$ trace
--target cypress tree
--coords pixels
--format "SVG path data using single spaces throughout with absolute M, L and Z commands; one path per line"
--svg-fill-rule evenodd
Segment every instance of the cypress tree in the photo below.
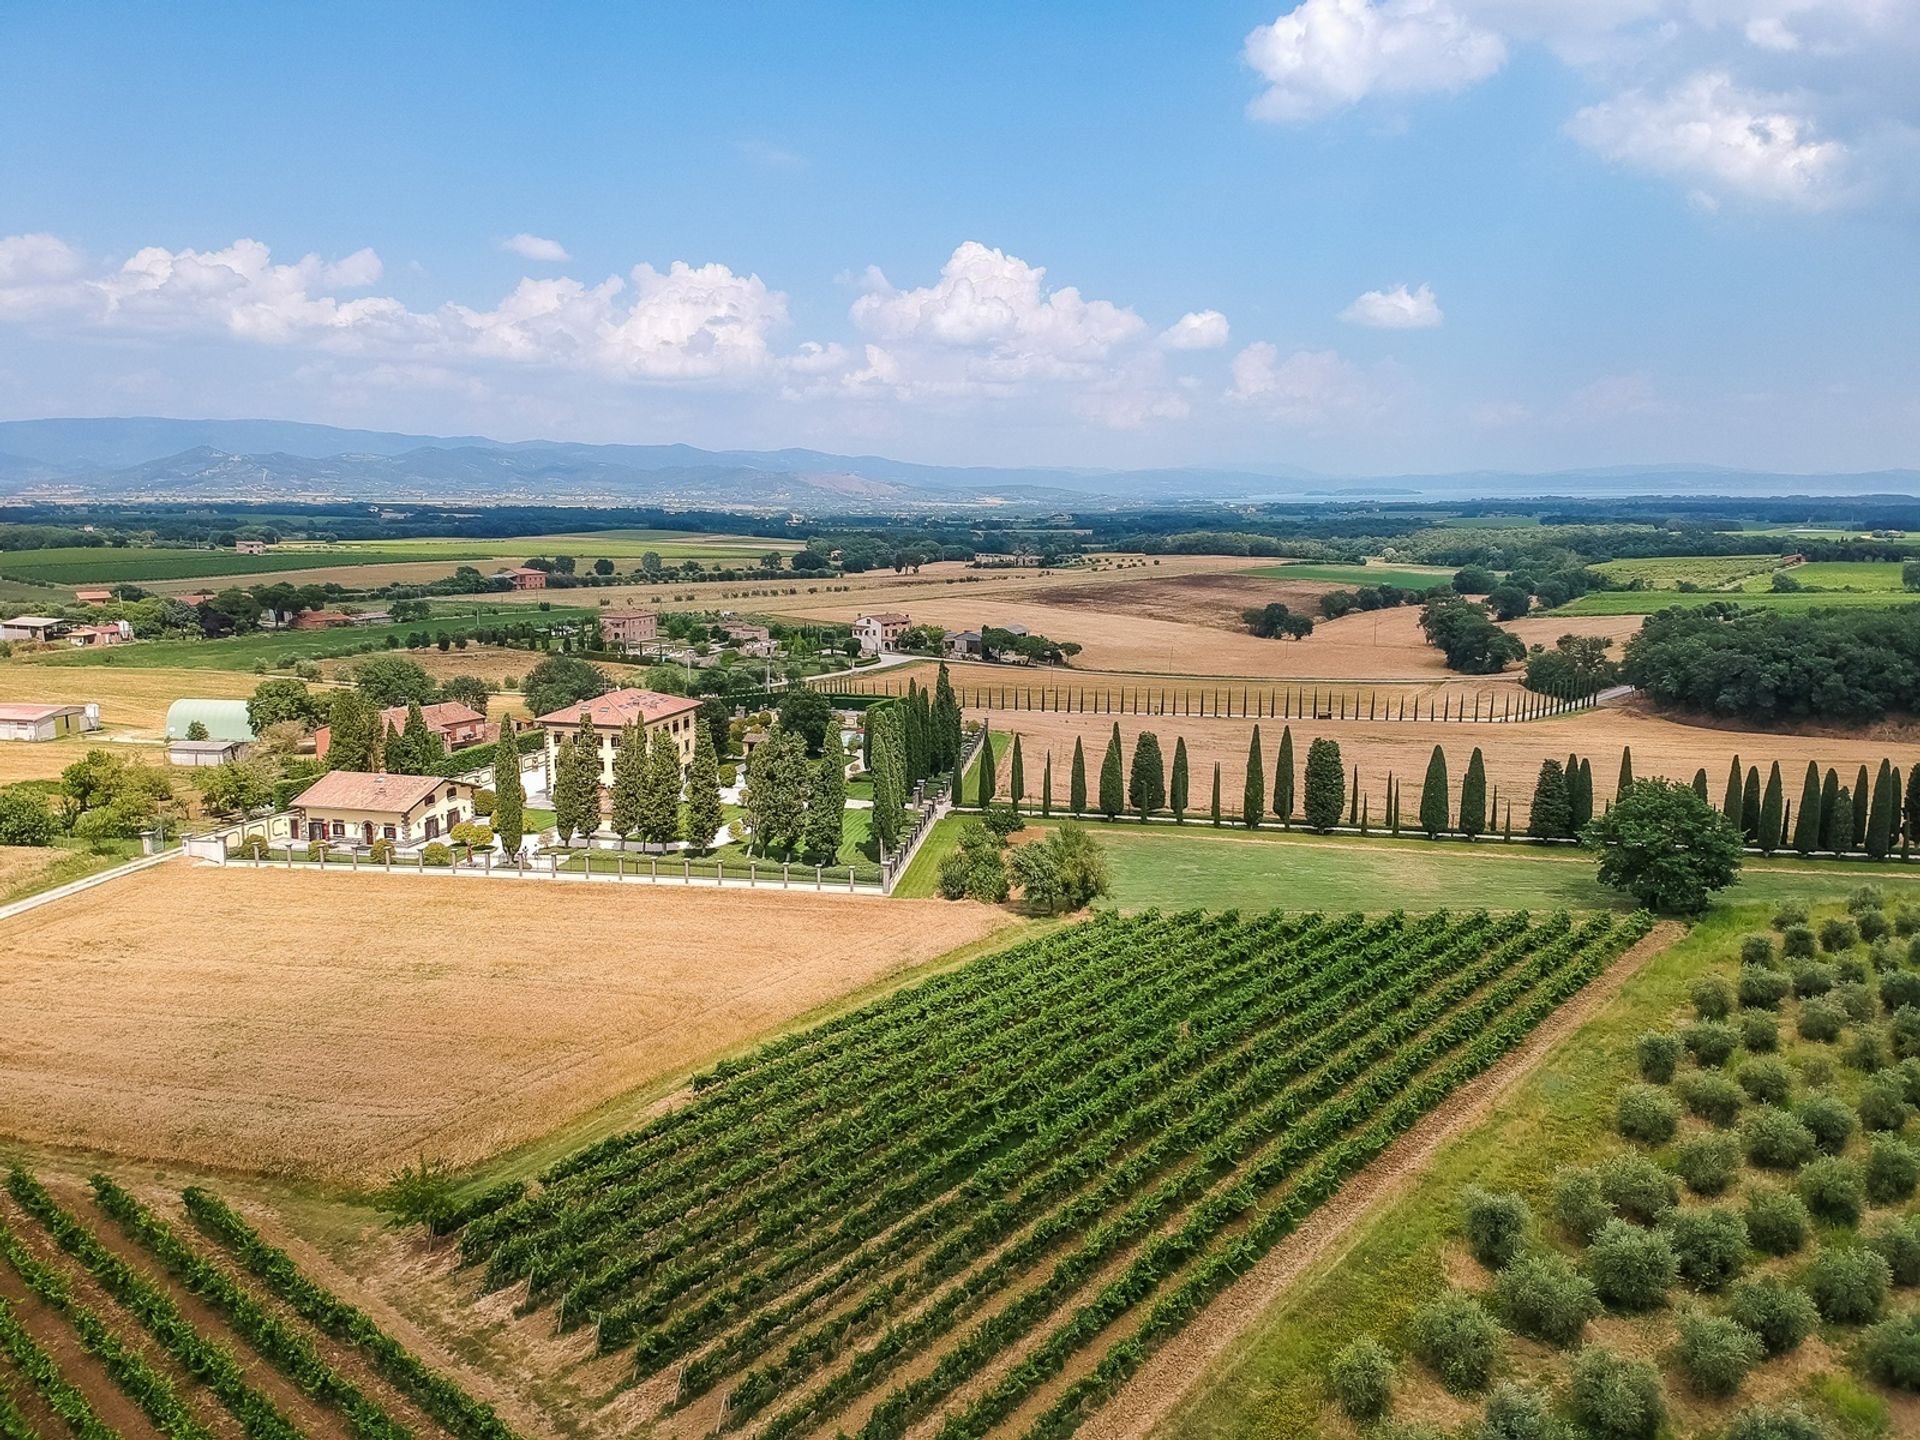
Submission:
M 1216 761 L 1213 766 L 1212 775 L 1210 818 L 1213 828 L 1220 828 L 1222 823 L 1221 796 L 1221 765 Z
M 989 721 L 983 721 L 982 742 L 980 749 L 977 795 L 977 804 L 983 809 L 990 805 L 997 788 L 996 762 L 994 750 L 994 741 Z
M 615 834 L 623 840 L 639 832 L 647 770 L 647 743 L 643 732 L 630 723 L 623 728 L 616 744 L 610 807 L 610 825 Z
M 1013 738 L 1010 766 L 1010 797 L 1013 809 L 1018 812 L 1025 797 L 1023 756 L 1020 736 L 1016 733 Z
M 1421 828 L 1430 840 L 1450 827 L 1450 801 L 1448 772 L 1444 752 L 1440 744 L 1434 744 L 1423 783 L 1419 814 Z
M 492 773 L 495 796 L 492 825 L 507 855 L 517 855 L 524 838 L 524 787 L 521 774 L 519 753 L 513 721 L 510 717 L 503 720 L 498 741 L 495 747 Z
M 826 732 L 822 756 L 815 764 L 808 789 L 808 805 L 804 827 L 803 849 L 820 865 L 836 864 L 844 831 L 845 801 L 845 759 L 837 725 L 830 724 Z
M 335 693 L 330 702 L 328 720 L 330 741 L 325 761 L 330 769 L 371 772 L 382 768 L 378 732 L 384 728 L 378 710 L 356 689 L 344 689 Z
M 1115 819 L 1125 808 L 1122 751 L 1122 743 L 1118 725 L 1115 721 L 1101 767 L 1099 781 L 1099 810 L 1110 820 Z
M 1083 743 L 1077 735 L 1070 768 L 1070 781 L 1069 810 L 1077 818 L 1083 815 L 1087 808 L 1087 779 Z
M 1566 770 L 1569 805 L 1569 833 L 1577 837 L 1593 817 L 1593 805 L 1590 761 L 1576 760 Z
M 1899 804 L 1889 760 L 1883 759 L 1874 783 L 1865 838 L 1865 849 L 1871 859 L 1884 859 L 1893 848 Z
M 1484 762 L 1481 748 L 1476 746 L 1472 751 L 1461 791 L 1459 830 L 1470 838 L 1476 838 L 1486 830 L 1487 808 L 1487 786 Z
M 1344 807 L 1345 770 L 1338 742 L 1320 737 L 1310 744 L 1305 769 L 1304 817 L 1309 827 L 1320 833 L 1328 833 L 1338 824 Z
M 1052 813 L 1052 794 L 1051 753 L 1050 749 L 1046 752 L 1043 764 L 1043 776 L 1041 796 L 1041 817 L 1050 817 Z
M 1830 843 L 1835 837 L 1849 832 L 1851 823 L 1850 802 L 1847 816 L 1843 819 L 1836 814 L 1842 793 L 1835 770 L 1829 766 L 1822 785 L 1820 811 L 1820 844 L 1823 849 L 1845 849 L 1844 840 L 1838 848 Z
M 1624 794 L 1632 784 L 1634 780 L 1630 747 L 1623 747 L 1622 756 L 1616 791 L 1616 799 Z
M 1243 794 L 1242 823 L 1249 828 L 1257 827 L 1265 816 L 1265 780 L 1260 728 L 1256 723 L 1251 736 Z
M 716 750 L 710 726 L 703 724 L 697 726 L 694 753 L 686 784 L 687 796 L 684 823 L 684 836 L 690 847 L 703 852 L 709 849 L 722 823 L 723 814 L 719 791 Z
M 1759 830 L 1761 801 L 1761 786 L 1757 767 L 1749 767 L 1742 791 L 1740 828 L 1748 843 L 1757 843 Z
M 937 771 L 941 773 L 951 770 L 958 761 L 962 748 L 962 733 L 961 712 L 951 681 L 947 664 L 942 661 L 938 670 L 933 707 L 933 739 Z
M 1903 844 L 1908 845 L 1920 844 L 1920 764 L 1915 764 L 1907 769 L 1905 811 L 1906 820 Z
M 1784 831 L 1784 811 L 1785 803 L 1783 779 L 1779 764 L 1776 760 L 1771 767 L 1761 803 L 1756 842 L 1764 854 L 1771 855 L 1781 847 Z
M 1697 769 L 1692 784 L 1694 791 L 1703 802 L 1708 800 L 1709 781 L 1706 770 L 1702 767 Z
M 1189 802 L 1189 762 L 1184 737 L 1177 737 L 1169 788 L 1169 804 L 1177 823 L 1184 823 L 1184 814 Z
M 1543 762 L 1536 784 L 1530 808 L 1528 832 L 1536 840 L 1565 838 L 1570 834 L 1571 810 L 1564 766 L 1557 760 L 1549 759 Z
M 1352 781 L 1349 790 L 1349 804 L 1348 825 L 1357 824 L 1359 817 L 1361 800 L 1360 785 L 1358 775 L 1358 768 L 1357 763 L 1352 770 Z
M 1164 760 L 1157 734 L 1152 731 L 1143 731 L 1136 741 L 1129 778 L 1129 804 L 1144 824 L 1152 813 L 1166 807 Z
M 904 807 L 908 788 L 905 757 L 905 718 L 900 706 L 888 705 L 880 708 L 877 715 L 870 714 L 877 731 L 873 739 L 874 771 L 874 797 L 871 819 L 872 832 L 887 853 L 897 848 L 904 825 Z M 991 793 L 993 780 L 990 767 L 982 770 L 983 806 Z M 983 766 L 987 765 L 991 752 L 991 737 L 989 733 L 982 754 Z
M 1733 756 L 1723 798 L 1722 811 L 1729 823 L 1737 830 L 1744 829 L 1742 811 L 1744 800 L 1743 784 L 1744 774 L 1738 754 Z
M 1289 726 L 1283 726 L 1273 782 L 1273 811 L 1289 830 L 1296 804 L 1294 747 Z
M 1793 847 L 1801 856 L 1809 856 L 1819 849 L 1822 836 L 1822 799 L 1821 782 L 1817 764 L 1809 761 L 1801 797 L 1795 819 L 1792 839 Z
M 1855 785 L 1850 793 L 1852 802 L 1852 841 L 1855 849 L 1863 848 L 1865 843 L 1871 796 L 1870 787 L 1871 783 L 1866 765 L 1862 764 L 1859 769 Z

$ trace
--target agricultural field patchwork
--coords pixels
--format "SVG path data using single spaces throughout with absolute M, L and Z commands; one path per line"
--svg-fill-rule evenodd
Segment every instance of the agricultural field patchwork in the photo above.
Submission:
M 1609 561 L 1592 568 L 1623 584 L 1642 581 L 1655 590 L 1672 590 L 1684 581 L 1706 589 L 1733 588 L 1750 577 L 1769 575 L 1781 566 L 1781 556 L 1776 553 L 1740 556 L 1702 556 L 1660 557 Z
M 619 1413 L 665 1436 L 850 1434 L 869 1440 L 935 1430 L 947 1437 L 1070 1435 L 1234 1278 L 1338 1193 L 1341 1184 L 1448 1096 L 1499 1061 L 1647 930 L 1645 917 L 1457 913 L 1362 915 L 1158 913 L 1098 919 L 1032 939 L 717 1068 L 696 1080 L 694 1102 L 549 1165 L 538 1189 L 468 1221 L 458 1241 L 466 1273 L 482 1293 L 517 1288 L 521 1308 L 541 1311 L 616 1371 Z
M 1791 614 L 1830 608 L 1886 608 L 1920 601 L 1920 591 L 1809 591 L 1782 593 L 1769 590 L 1749 591 L 1743 589 L 1687 592 L 1661 590 L 1590 592 L 1551 612 L 1555 616 L 1598 616 L 1649 615 L 1676 606 L 1733 603 L 1744 609 L 1769 609 Z
M 1380 564 L 1348 565 L 1308 562 L 1290 562 L 1261 568 L 1247 573 L 1262 577 L 1285 581 L 1313 582 L 1342 587 L 1358 587 L 1390 585 L 1405 589 L 1424 590 L 1449 582 L 1456 571 L 1445 567 Z

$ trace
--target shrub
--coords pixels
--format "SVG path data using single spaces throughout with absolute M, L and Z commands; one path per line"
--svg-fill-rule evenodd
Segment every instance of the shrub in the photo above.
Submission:
M 451 865 L 453 858 L 451 849 L 441 842 L 435 841 L 428 844 L 420 851 L 423 865 L 434 867 L 446 867 Z
M 1739 1085 L 1750 1098 L 1763 1104 L 1774 1105 L 1784 1104 L 1790 1096 L 1792 1085 L 1791 1073 L 1782 1062 L 1772 1059 L 1752 1059 L 1741 1065 L 1737 1076 Z
M 1895 951 L 1894 942 L 1888 938 L 1883 938 L 1872 944 L 1869 948 L 1866 967 L 1869 979 L 1872 974 L 1884 973 L 1899 968 L 1899 963 Z
M 1728 1135 L 1708 1134 L 1692 1137 L 1679 1146 L 1675 1159 L 1675 1168 L 1686 1188 L 1697 1195 L 1712 1196 L 1724 1193 L 1731 1184 L 1740 1162 L 1740 1148 L 1734 1137 Z
M 1681 1098 L 1689 1113 L 1718 1127 L 1731 1126 L 1737 1117 L 1742 1104 L 1740 1087 L 1720 1073 L 1705 1073 L 1686 1076 L 1680 1088 Z
M 1612 1203 L 1606 1196 L 1597 1171 L 1584 1167 L 1559 1167 L 1554 1176 L 1553 1215 L 1559 1224 L 1582 1242 L 1589 1241 L 1608 1220 L 1615 1218 L 1616 1212 Z
M 1803 901 L 1789 900 L 1781 903 L 1777 908 L 1771 923 L 1774 929 L 1783 931 L 1795 925 L 1806 925 L 1811 915 L 1808 907 Z
M 1888 1011 L 1896 1011 L 1903 1006 L 1920 1007 L 1920 973 L 1903 970 L 1894 970 L 1881 977 L 1879 989 L 1881 1001 Z
M 1815 1053 L 1801 1059 L 1798 1066 L 1803 1083 L 1810 1087 L 1823 1088 L 1831 1084 L 1834 1073 L 1834 1067 L 1830 1056 Z
M 1825 1093 L 1816 1093 L 1805 1098 L 1795 1109 L 1795 1115 L 1811 1134 L 1819 1149 L 1830 1155 L 1840 1153 L 1856 1128 L 1854 1113 L 1835 1096 Z
M 1745 1213 L 1750 1245 L 1768 1255 L 1781 1256 L 1796 1253 L 1804 1246 L 1811 1229 L 1811 1218 L 1803 1202 L 1791 1192 L 1767 1186 L 1758 1186 L 1748 1189 Z
M 1866 1244 L 1888 1262 L 1891 1284 L 1902 1287 L 1920 1285 L 1920 1216 L 1884 1221 L 1867 1238 Z
M 1837 1224 L 1856 1225 L 1864 1206 L 1864 1181 L 1860 1166 L 1852 1160 L 1828 1156 L 1811 1161 L 1801 1172 L 1797 1183 L 1801 1197 L 1815 1217 Z
M 1866 985 L 1857 981 L 1839 984 L 1826 998 L 1838 1006 L 1849 1022 L 1863 1024 L 1872 1020 L 1877 1010 L 1873 993 Z
M 1620 1094 L 1617 1104 L 1616 1121 L 1619 1131 L 1627 1138 L 1651 1145 L 1661 1144 L 1671 1139 L 1677 1131 L 1680 1111 L 1671 1096 L 1657 1087 L 1642 1084 L 1629 1087 Z
M 1740 1412 L 1733 1420 L 1725 1434 L 1725 1440 L 1828 1440 L 1827 1430 L 1803 1410 L 1792 1405 L 1780 1408 L 1754 1406 Z
M 1860 1351 L 1861 1362 L 1869 1377 L 1882 1384 L 1909 1392 L 1920 1391 L 1920 1311 L 1877 1324 L 1867 1332 Z
M 1888 1026 L 1889 1041 L 1894 1055 L 1898 1060 L 1911 1061 L 1920 1056 L 1920 1007 L 1905 1005 L 1894 1011 Z M 1908 1084 L 1909 1098 L 1913 1087 Z
M 1659 1372 L 1648 1362 L 1623 1358 L 1595 1345 L 1583 1348 L 1573 1367 L 1568 1405 L 1574 1420 L 1598 1440 L 1653 1440 L 1666 1420 L 1667 1408 Z
M 1912 903 L 1903 903 L 1894 911 L 1893 924 L 1895 933 L 1903 938 L 1920 932 L 1920 906 Z
M 1920 1152 L 1906 1142 L 1887 1134 L 1874 1138 L 1864 1168 L 1865 1191 L 1869 1202 L 1882 1205 L 1899 1203 L 1910 1199 L 1920 1182 Z
M 1920 1057 L 1909 1057 L 1901 1062 L 1894 1072 L 1899 1078 L 1909 1103 L 1920 1105 Z
M 1674 1176 L 1647 1157 L 1632 1152 L 1609 1157 L 1598 1169 L 1599 1188 L 1607 1203 L 1621 1215 L 1643 1224 L 1651 1224 L 1679 1201 L 1679 1185 Z
M 1786 997 L 1790 988 L 1790 978 L 1775 969 L 1750 964 L 1742 966 L 1737 989 L 1740 1003 L 1746 1009 L 1776 1010 Z
M 1724 979 L 1716 975 L 1707 975 L 1696 981 L 1691 990 L 1691 1000 L 1696 1014 L 1703 1020 L 1723 1020 L 1732 1012 L 1734 1001 L 1733 990 Z
M 1738 1042 L 1738 1035 L 1731 1025 L 1718 1021 L 1701 1020 L 1690 1024 L 1683 1033 L 1683 1042 L 1700 1066 L 1711 1068 L 1720 1066 L 1730 1057 Z
M 1636 1057 L 1640 1074 L 1645 1081 L 1656 1084 L 1664 1084 L 1672 1080 L 1683 1048 L 1679 1037 L 1669 1032 L 1649 1032 L 1640 1036 L 1636 1044 Z
M 1710 1398 L 1726 1398 L 1736 1392 L 1747 1374 L 1764 1358 L 1761 1340 L 1751 1331 L 1731 1319 L 1693 1311 L 1679 1317 L 1676 1359 L 1694 1393 Z
M 1857 1031 L 1844 1057 L 1849 1066 L 1864 1073 L 1873 1074 L 1884 1069 L 1889 1062 L 1886 1036 L 1876 1028 L 1866 1027 Z M 1904 1093 L 1896 1078 L 1893 1082 L 1897 1093 Z
M 1885 902 L 1884 893 L 1878 886 L 1868 883 L 1854 888 L 1849 894 L 1846 903 L 1846 907 L 1850 914 L 1857 916 L 1867 911 L 1883 909 Z
M 1891 924 L 1883 911 L 1871 910 L 1862 913 L 1857 917 L 1856 922 L 1859 935 L 1865 941 L 1872 942 L 1886 937 L 1891 932 Z
M 1761 932 L 1746 935 L 1741 942 L 1740 956 L 1743 967 L 1771 967 L 1776 963 L 1777 953 L 1774 939 L 1771 935 Z
M 1679 1278 L 1694 1289 L 1713 1292 L 1726 1286 L 1744 1267 L 1749 1239 L 1744 1219 L 1734 1210 L 1715 1207 L 1674 1209 L 1662 1222 L 1677 1263 Z
M 1829 1246 L 1822 1249 L 1807 1271 L 1807 1288 L 1823 1318 L 1834 1323 L 1866 1323 L 1878 1317 L 1891 1282 L 1891 1268 L 1883 1255 L 1863 1246 L 1841 1247 Z
M 1750 1053 L 1771 1053 L 1778 1048 L 1778 1025 L 1773 1016 L 1765 1013 L 1749 1013 L 1742 1016 L 1740 1026 L 1741 1042 Z
M 1372 1335 L 1361 1335 L 1335 1355 L 1328 1369 L 1327 1383 L 1334 1400 L 1350 1419 L 1360 1423 L 1372 1421 L 1384 1414 L 1390 1402 L 1395 1366 L 1390 1353 Z
M 1524 1199 L 1510 1192 L 1491 1193 L 1477 1187 L 1468 1187 L 1461 1195 L 1462 1222 L 1469 1248 L 1481 1264 L 1498 1271 L 1511 1263 L 1520 1251 L 1532 1221 L 1531 1211 Z
M 1638 1313 L 1660 1307 L 1678 1274 L 1678 1263 L 1667 1235 L 1659 1230 L 1643 1230 L 1618 1219 L 1603 1226 L 1588 1251 L 1586 1265 L 1599 1299 L 1611 1309 Z
M 1817 932 L 1820 948 L 1829 953 L 1850 949 L 1859 942 L 1859 933 L 1856 923 L 1852 920 L 1835 917 L 1822 922 Z
M 1511 1382 L 1504 1382 L 1492 1392 L 1482 1421 L 1471 1440 L 1558 1440 L 1564 1429 L 1553 1414 L 1548 1397 L 1536 1388 Z
M 1809 959 L 1817 953 L 1814 932 L 1806 924 L 1795 924 L 1787 927 L 1782 934 L 1782 954 L 1789 959 Z
M 1758 1337 L 1767 1355 L 1776 1356 L 1795 1350 L 1819 1324 L 1819 1313 L 1812 1300 L 1804 1291 L 1771 1275 L 1740 1282 L 1728 1294 L 1728 1315 Z
M 1808 963 L 1795 967 L 1792 977 L 1792 987 L 1795 997 L 1802 999 L 1816 998 L 1829 992 L 1837 982 L 1837 972 L 1831 964 Z
M 1904 1127 L 1913 1114 L 1913 1108 L 1905 1098 L 1905 1087 L 1898 1075 L 1883 1072 L 1872 1077 L 1863 1088 L 1857 1108 L 1862 1124 L 1869 1131 L 1897 1131 Z
M 1837 959 L 1834 966 L 1836 975 L 1840 981 L 1851 983 L 1865 983 L 1874 972 L 1874 965 L 1870 964 L 1875 952 L 1870 950 L 1867 958 L 1854 954 L 1843 955 Z
M 1831 1042 L 1837 1039 L 1844 1028 L 1847 1016 L 1839 1004 L 1823 999 L 1813 999 L 1802 1004 L 1797 1022 L 1797 1031 L 1801 1039 L 1817 1042 Z
M 1777 1107 L 1766 1106 L 1746 1116 L 1741 1127 L 1741 1140 L 1749 1163 L 1764 1168 L 1782 1170 L 1796 1169 L 1812 1157 L 1816 1147 L 1815 1137 L 1804 1123 L 1793 1114 Z
M 1511 1330 L 1526 1337 L 1562 1347 L 1578 1343 L 1587 1320 L 1600 1310 L 1595 1286 L 1559 1254 L 1550 1252 L 1522 1256 L 1505 1269 L 1496 1283 L 1495 1295 L 1497 1308 Z
M 1499 1343 L 1500 1328 L 1478 1301 L 1463 1291 L 1451 1290 L 1414 1310 L 1408 1327 L 1413 1352 L 1434 1371 L 1446 1389 L 1455 1394 L 1473 1394 L 1485 1389 L 1490 1381 Z

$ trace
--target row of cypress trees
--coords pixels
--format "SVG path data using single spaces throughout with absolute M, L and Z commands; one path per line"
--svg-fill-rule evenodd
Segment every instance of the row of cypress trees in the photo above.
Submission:
M 1787 799 L 1780 763 L 1774 762 L 1763 785 L 1757 766 L 1743 767 L 1737 754 L 1732 758 L 1720 808 L 1723 816 L 1741 832 L 1747 843 L 1768 854 L 1789 846 L 1802 856 L 1861 852 L 1876 860 L 1898 852 L 1905 858 L 1920 838 L 1920 766 L 1910 767 L 1903 787 L 1902 771 L 1883 757 L 1875 774 L 1862 764 L 1852 786 L 1842 785 L 1838 772 L 1830 767 L 1822 774 L 1816 762 L 1808 762 L 1798 806 Z M 1708 799 L 1708 776 L 1703 768 L 1694 776 L 1693 787 L 1703 800 Z

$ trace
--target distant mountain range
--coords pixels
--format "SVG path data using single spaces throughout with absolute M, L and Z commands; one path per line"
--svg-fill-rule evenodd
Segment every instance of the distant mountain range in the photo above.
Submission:
M 1159 505 L 1212 501 L 1646 495 L 1791 495 L 1920 494 L 1920 470 L 1891 470 L 1860 474 L 1786 475 L 1682 464 L 1534 473 L 1492 471 L 1336 478 L 1288 466 L 1120 470 L 1055 467 L 948 467 L 804 450 L 712 451 L 682 444 L 632 445 L 423 436 L 267 420 L 190 420 L 132 417 L 0 422 L 0 495 L 44 500 L 377 501 L 561 504 L 653 504 L 760 510 L 894 511 L 962 505 Z

